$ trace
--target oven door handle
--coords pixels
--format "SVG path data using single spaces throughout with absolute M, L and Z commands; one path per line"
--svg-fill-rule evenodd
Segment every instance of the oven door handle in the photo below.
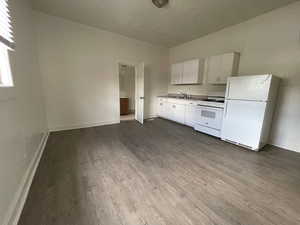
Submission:
M 198 104 L 196 105 L 200 107 L 205 107 L 219 109 L 223 109 L 223 107 L 213 106 L 211 106 Z

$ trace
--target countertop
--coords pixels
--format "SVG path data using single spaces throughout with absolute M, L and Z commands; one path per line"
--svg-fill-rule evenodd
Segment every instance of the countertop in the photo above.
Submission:
M 188 98 L 185 98 L 181 96 L 171 95 L 165 95 L 163 96 L 158 96 L 158 98 L 164 98 L 168 100 L 166 101 L 173 103 L 177 103 L 177 99 L 179 104 L 191 104 L 193 103 L 194 105 L 205 106 L 211 107 L 224 108 L 225 103 L 223 102 L 213 101 L 209 101 L 208 98 L 212 96 L 192 96 Z M 217 97 L 219 96 L 214 96 Z M 223 98 L 222 96 L 221 98 Z
M 164 98 L 173 98 L 177 99 L 192 100 L 205 100 L 209 97 L 207 96 L 197 96 L 193 95 L 187 98 L 185 98 L 179 95 L 162 95 L 164 96 L 159 96 L 157 97 Z

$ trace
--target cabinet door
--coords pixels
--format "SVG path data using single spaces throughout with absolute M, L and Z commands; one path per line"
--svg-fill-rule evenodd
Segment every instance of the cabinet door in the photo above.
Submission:
M 183 64 L 182 63 L 178 63 L 176 64 L 172 64 L 171 69 L 171 84 L 181 84 L 182 82 L 183 66 Z
M 185 105 L 177 104 L 173 104 L 172 108 L 173 108 L 174 113 L 173 115 L 173 119 L 174 121 L 179 123 L 184 124 L 185 118 Z
M 227 82 L 227 78 L 231 76 L 236 75 L 238 72 L 239 54 L 237 53 L 228 53 L 226 54 L 209 57 L 207 60 L 207 80 L 209 84 L 226 84 Z
M 166 117 L 166 102 L 159 101 L 161 102 L 159 102 L 158 111 L 158 116 L 164 118 Z
M 183 66 L 183 70 L 182 83 L 185 84 L 195 84 L 200 83 L 199 64 L 199 60 L 192 60 L 184 62 Z
M 220 77 L 221 69 L 222 57 L 220 56 L 212 56 L 207 59 L 207 80 L 209 84 L 214 84 L 218 83 L 221 79 Z
M 164 114 L 164 118 L 171 120 L 174 120 L 174 108 L 172 103 L 166 102 L 164 105 L 164 111 L 165 109 Z
M 195 117 L 196 112 L 196 110 L 195 112 L 196 107 L 194 103 L 189 103 L 186 107 L 185 120 L 185 124 L 188 126 L 194 127 L 195 123 L 196 115 Z
M 233 75 L 234 63 L 234 55 L 233 53 L 230 53 L 222 55 L 221 59 L 221 63 L 220 80 L 219 79 L 218 83 L 225 84 L 227 83 L 227 78 Z

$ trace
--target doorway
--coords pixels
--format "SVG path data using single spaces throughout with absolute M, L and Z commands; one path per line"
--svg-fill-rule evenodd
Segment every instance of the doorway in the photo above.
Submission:
M 131 65 L 127 65 L 122 63 L 119 63 L 119 77 L 120 99 L 120 121 L 126 121 L 135 120 L 135 111 L 136 113 L 135 104 L 135 97 L 136 99 L 135 90 L 135 66 Z
M 125 121 L 136 120 L 143 125 L 144 122 L 144 85 L 145 87 L 144 80 L 144 63 L 128 63 L 118 62 L 118 70 L 119 82 L 120 116 L 120 122 Z

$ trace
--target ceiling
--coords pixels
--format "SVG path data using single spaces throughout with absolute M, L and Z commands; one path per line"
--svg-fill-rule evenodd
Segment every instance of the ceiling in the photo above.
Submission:
M 151 0 L 32 0 L 34 9 L 53 15 L 63 17 L 70 20 L 120 34 L 140 40 L 168 47 L 174 46 L 200 37 L 219 30 L 225 27 L 239 23 L 264 13 L 271 10 L 288 4 L 298 0 L 169 0 L 169 5 L 161 9 L 157 8 L 153 5 Z

